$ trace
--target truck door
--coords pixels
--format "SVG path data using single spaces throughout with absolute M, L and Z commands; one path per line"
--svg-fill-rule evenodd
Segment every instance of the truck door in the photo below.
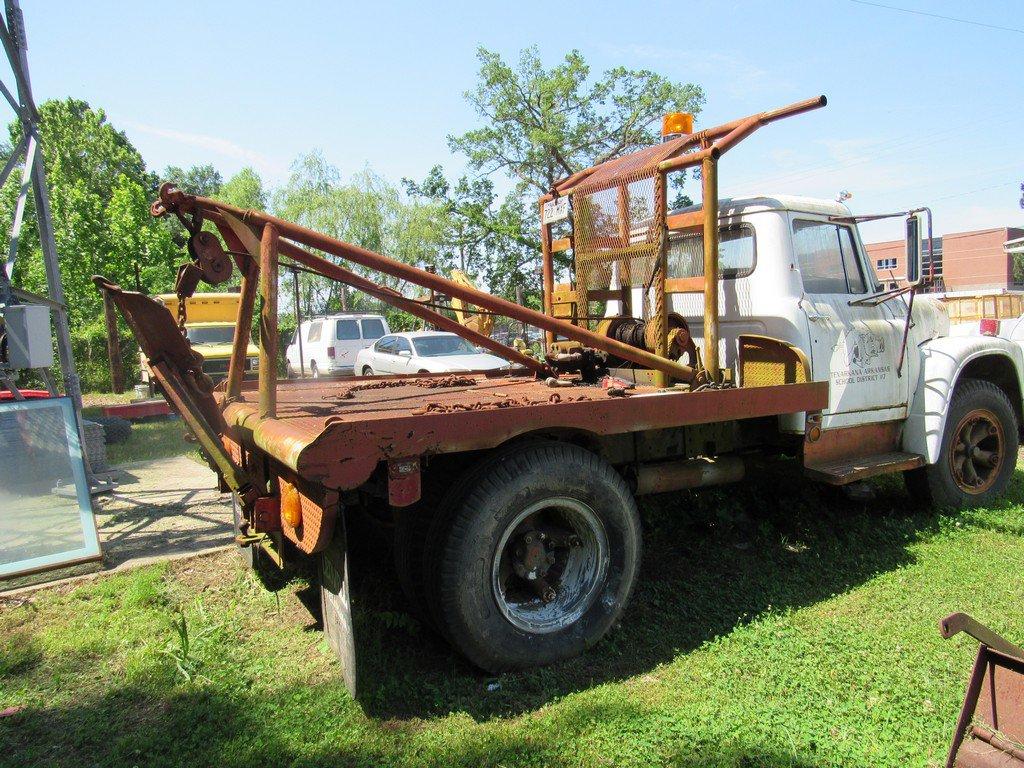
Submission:
M 799 303 L 807 319 L 813 380 L 830 382 L 829 408 L 823 414 L 823 427 L 841 427 L 903 418 L 906 414 L 908 394 L 907 376 L 899 377 L 896 370 L 902 338 L 903 326 L 886 303 L 875 305 L 855 302 L 875 291 L 877 281 L 865 262 L 853 228 L 826 220 L 794 215 L 792 219 L 792 238 L 795 260 L 803 281 L 803 294 Z

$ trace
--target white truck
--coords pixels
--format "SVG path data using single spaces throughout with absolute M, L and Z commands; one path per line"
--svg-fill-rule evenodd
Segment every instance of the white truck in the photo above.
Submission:
M 719 199 L 716 164 L 724 152 L 763 125 L 825 106 L 823 96 L 691 133 L 670 132 L 665 142 L 575 173 L 540 199 L 544 308 L 536 311 L 281 219 L 163 186 L 154 213 L 220 222 L 222 234 L 239 235 L 234 255 L 272 270 L 276 248 L 308 269 L 346 283 L 513 362 L 512 370 L 439 375 L 419 374 L 313 382 L 278 381 L 265 369 L 258 386 L 237 382 L 221 394 L 204 389 L 188 347 L 166 313 L 147 298 L 96 279 L 126 315 L 171 400 L 187 420 L 224 484 L 237 495 L 239 546 L 281 558 L 314 557 L 319 567 L 324 628 L 354 692 L 358 676 L 348 552 L 361 544 L 347 526 L 356 516 L 394 535 L 395 568 L 411 607 L 474 664 L 492 672 L 554 663 L 590 648 L 619 620 L 638 577 L 642 534 L 636 496 L 739 481 L 765 457 L 793 459 L 812 480 L 841 486 L 886 473 L 904 473 L 914 501 L 947 506 L 988 503 L 1003 491 L 1016 466 L 1022 419 L 1022 351 L 1016 343 L 992 336 L 952 336 L 943 305 L 915 292 L 884 290 L 867 260 L 854 216 L 838 203 L 785 196 Z M 544 358 L 526 356 L 306 249 L 313 249 L 545 331 Z M 667 211 L 667 175 L 701 165 L 702 208 Z M 919 285 L 923 260 L 921 211 L 906 215 L 909 283 Z M 572 251 L 572 284 L 555 285 L 555 253 Z M 269 354 L 277 328 L 273 312 L 261 316 L 261 352 Z

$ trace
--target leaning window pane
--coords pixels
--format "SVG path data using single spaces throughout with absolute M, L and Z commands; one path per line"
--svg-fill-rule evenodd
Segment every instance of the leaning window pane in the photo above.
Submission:
M 0 403 L 0 443 L 4 448 L 4 459 L 0 463 L 0 578 L 45 569 L 99 557 L 100 551 L 73 409 L 68 398 Z

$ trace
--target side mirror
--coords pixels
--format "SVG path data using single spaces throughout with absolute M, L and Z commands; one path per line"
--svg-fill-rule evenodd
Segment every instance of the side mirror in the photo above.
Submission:
M 406 349 L 398 350 L 398 354 L 401 356 L 407 357 L 411 357 L 412 355 L 411 351 Z
M 906 230 L 905 251 L 907 282 L 911 285 L 917 285 L 921 282 L 923 253 L 923 241 L 921 221 L 917 215 L 912 213 L 906 220 Z

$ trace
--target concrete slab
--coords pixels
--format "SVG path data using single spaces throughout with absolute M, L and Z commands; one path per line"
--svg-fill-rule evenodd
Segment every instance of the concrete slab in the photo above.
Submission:
M 106 568 L 114 568 L 139 560 L 200 551 L 233 542 L 231 496 L 219 494 L 215 475 L 209 468 L 183 456 L 122 465 L 115 468 L 115 478 L 119 484 L 115 491 L 92 499 Z

